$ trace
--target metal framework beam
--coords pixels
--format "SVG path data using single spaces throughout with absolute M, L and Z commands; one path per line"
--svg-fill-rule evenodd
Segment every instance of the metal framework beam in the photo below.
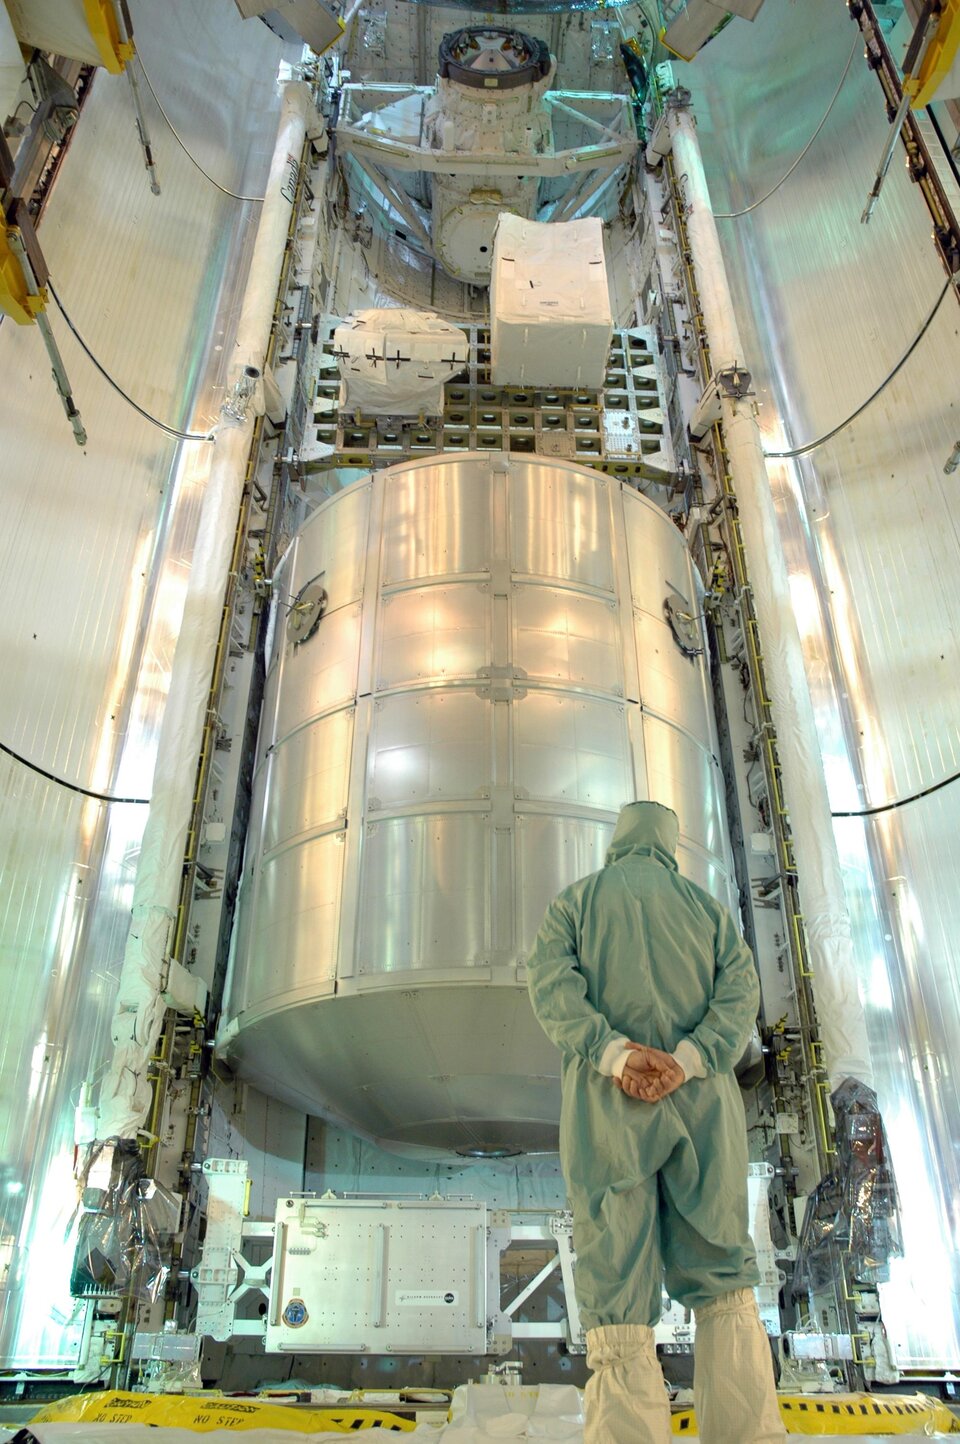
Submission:
M 546 92 L 544 103 L 567 114 L 586 129 L 599 132 L 605 139 L 597 144 L 566 148 L 549 155 L 523 156 L 508 152 L 455 152 L 433 149 L 419 143 L 423 132 L 423 107 L 433 92 L 432 87 L 391 84 L 344 85 L 336 130 L 339 148 L 357 157 L 362 153 L 371 164 L 388 166 L 393 170 L 418 173 L 441 173 L 447 176 L 531 176 L 551 178 L 600 169 L 611 172 L 633 159 L 639 144 L 632 127 L 629 107 L 623 95 L 582 92 Z M 410 117 L 408 134 L 417 134 L 418 142 L 391 136 L 376 121 L 385 108 L 411 96 L 420 99 L 419 116 Z
M 504 175 L 554 178 L 598 169 L 612 171 L 629 162 L 637 151 L 638 143 L 635 138 L 559 151 L 551 155 L 525 156 L 501 152 L 462 153 L 434 150 L 371 134 L 354 125 L 342 123 L 337 128 L 338 145 L 345 153 L 366 155 L 375 164 L 410 173 L 442 173 L 449 176 L 483 176 Z
M 398 186 L 394 185 L 375 164 L 358 151 L 352 151 L 350 157 L 370 182 L 393 208 L 412 232 L 428 254 L 432 254 L 432 243 L 429 230 L 415 210 L 411 198 L 407 197 Z

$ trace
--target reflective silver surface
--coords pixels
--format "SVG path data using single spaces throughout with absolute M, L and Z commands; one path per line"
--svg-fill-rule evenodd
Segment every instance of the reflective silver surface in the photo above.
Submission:
M 948 776 L 960 767 L 960 489 L 942 469 L 957 437 L 960 317 L 950 295 L 909 363 L 864 415 L 800 465 L 771 464 L 833 805 L 845 811 L 903 798 Z M 795 174 L 748 217 L 721 223 L 741 331 L 767 423 L 767 449 L 789 449 L 821 436 L 851 413 L 887 375 L 916 335 L 945 280 L 930 241 L 930 220 L 918 190 L 907 178 L 899 145 L 870 226 L 859 220 L 888 128 L 879 84 L 857 55 L 828 122 Z M 884 1289 L 884 1322 L 901 1368 L 956 1367 L 960 1361 L 960 1079 L 955 1062 L 960 1028 L 958 783 L 930 797 L 867 820 L 837 822 L 877 1081 L 901 1193 L 907 1254 Z M 768 0 L 744 45 L 732 26 L 681 77 L 692 87 L 715 210 L 737 211 L 773 187 L 806 144 L 827 109 L 855 36 L 845 8 L 834 0 Z
M 85 450 L 77 449 L 57 399 L 36 328 L 0 325 L 0 357 L 7 385 L 0 399 L 3 483 L 0 489 L 0 651 L 4 659 L 0 739 L 41 766 L 91 789 L 147 797 L 210 448 L 181 448 L 132 410 L 97 375 L 51 306 L 51 318 L 90 438 Z M 109 1029 L 145 807 L 108 807 L 69 792 L 0 755 L 0 988 L 5 1006 L 0 1038 L 0 1363 L 10 1366 L 69 1367 L 79 1360 L 85 1308 L 69 1298 L 75 1117 L 84 1081 L 95 1080 L 110 1048 Z M 258 213 L 220 194 L 186 159 L 146 98 L 163 193 L 152 197 L 136 134 L 127 79 L 96 74 L 38 232 L 55 284 L 80 333 L 110 373 L 151 413 L 179 428 L 211 421 L 218 413 L 223 342 L 229 346 Z M 265 175 L 276 131 L 275 74 L 283 49 L 263 25 L 245 26 L 231 2 L 174 0 L 162 7 L 134 5 L 138 49 L 174 122 L 200 162 L 226 186 L 254 194 Z
M 697 612 L 696 583 L 682 537 L 665 513 L 629 487 L 573 464 L 496 453 L 430 459 L 378 473 L 327 500 L 301 529 L 276 576 L 279 593 L 259 745 L 252 827 L 221 1048 L 240 1070 L 270 1093 L 392 1143 L 468 1151 L 554 1147 L 559 1108 L 558 1059 L 529 1012 L 522 968 L 546 905 L 561 887 L 601 865 L 615 814 L 628 799 L 654 797 L 675 808 L 681 820 L 681 868 L 729 902 L 722 795 L 703 659 L 683 656 L 664 618 L 664 598 L 674 590 Z M 316 633 L 303 642 L 288 617 L 302 588 L 319 578 L 329 597 Z

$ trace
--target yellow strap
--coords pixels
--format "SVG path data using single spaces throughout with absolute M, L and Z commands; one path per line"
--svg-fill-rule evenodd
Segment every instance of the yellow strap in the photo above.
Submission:
M 410 1432 L 416 1427 L 413 1422 L 378 1408 L 363 1408 L 352 1404 L 335 1408 L 309 1409 L 294 1408 L 252 1398 L 229 1398 L 212 1391 L 194 1395 L 155 1395 L 118 1391 L 76 1395 L 48 1405 L 34 1417 L 35 1422 L 135 1423 L 178 1427 L 200 1431 L 223 1429 L 243 1431 L 256 1428 L 268 1428 L 309 1433 L 325 1431 L 345 1434 L 373 1428 L 390 1432 Z
M 777 1395 L 784 1426 L 788 1433 L 799 1435 L 919 1434 L 932 1430 L 943 1433 L 960 1433 L 960 1420 L 939 1400 L 919 1394 L 879 1396 L 864 1394 Z M 697 1433 L 694 1411 L 688 1408 L 671 1416 L 673 1434 L 693 1436 Z

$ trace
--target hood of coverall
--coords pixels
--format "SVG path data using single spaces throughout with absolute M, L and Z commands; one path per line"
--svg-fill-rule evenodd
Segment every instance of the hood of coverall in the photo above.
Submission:
M 657 802 L 641 801 L 628 804 L 620 811 L 611 843 L 606 855 L 606 864 L 614 862 L 630 853 L 636 852 L 655 857 L 672 869 L 677 870 L 675 854 L 679 836 L 679 824 L 677 816 L 672 810 Z

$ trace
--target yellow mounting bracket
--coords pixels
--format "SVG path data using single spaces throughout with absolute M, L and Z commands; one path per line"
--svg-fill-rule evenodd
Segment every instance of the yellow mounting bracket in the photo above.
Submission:
M 122 38 L 112 0 L 84 0 L 85 17 L 103 67 L 111 74 L 119 74 L 123 72 L 127 63 L 135 53 L 133 42 Z
M 960 49 L 960 0 L 941 0 L 941 11 L 937 28 L 923 51 L 917 73 L 905 75 L 903 85 L 904 93 L 910 96 L 911 109 L 916 110 L 922 109 L 934 99 L 943 81 L 953 67 Z
M 8 227 L 5 214 L 0 206 L 0 311 L 10 316 L 17 324 L 24 325 L 33 323 L 39 313 L 45 309 L 48 300 L 46 289 L 41 287 L 35 295 L 30 292 L 20 259 L 11 245 L 11 235 L 18 234 L 16 228 Z

